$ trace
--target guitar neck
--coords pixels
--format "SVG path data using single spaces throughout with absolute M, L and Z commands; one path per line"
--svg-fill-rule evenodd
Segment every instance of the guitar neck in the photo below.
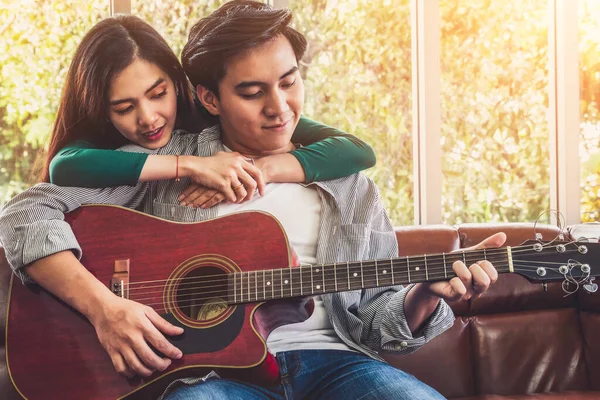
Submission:
M 478 261 L 487 260 L 493 263 L 499 273 L 512 272 L 511 247 L 500 248 L 464 251 L 416 256 L 316 265 L 305 265 L 297 267 L 232 273 L 228 279 L 229 304 L 237 304 L 315 295 L 355 290 L 451 279 L 456 276 L 452 268 L 453 262 L 462 261 L 468 266 Z

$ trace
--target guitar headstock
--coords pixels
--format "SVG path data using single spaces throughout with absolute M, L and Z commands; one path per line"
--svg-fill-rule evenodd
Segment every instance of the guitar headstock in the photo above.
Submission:
M 600 243 L 596 243 L 581 241 L 557 241 L 545 242 L 537 240 L 529 240 L 518 246 L 511 248 L 511 255 L 514 272 L 523 276 L 532 282 L 539 283 L 557 281 L 562 281 L 564 291 L 570 294 L 582 287 L 588 292 L 592 293 L 597 291 L 598 285 L 593 282 L 596 276 L 600 276 Z M 574 289 L 569 286 L 574 284 Z

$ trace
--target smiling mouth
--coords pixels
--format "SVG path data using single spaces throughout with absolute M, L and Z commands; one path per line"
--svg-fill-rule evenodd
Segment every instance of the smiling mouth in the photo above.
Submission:
M 281 124 L 268 126 L 265 126 L 265 129 L 273 129 L 282 128 L 288 124 L 291 120 L 291 119 L 287 121 L 286 121 Z
M 142 136 L 149 138 L 154 136 L 161 132 L 161 131 L 164 127 L 164 125 L 159 128 L 155 130 L 142 133 Z

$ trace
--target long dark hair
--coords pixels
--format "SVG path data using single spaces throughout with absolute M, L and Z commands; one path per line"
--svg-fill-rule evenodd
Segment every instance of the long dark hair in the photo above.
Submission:
M 153 63 L 167 73 L 177 89 L 177 119 L 174 128 L 185 129 L 195 133 L 202 127 L 194 106 L 192 88 L 177 57 L 162 36 L 147 23 L 137 17 L 129 15 L 121 15 L 107 18 L 96 24 L 84 37 L 76 51 L 68 71 L 41 176 L 42 181 L 49 182 L 49 166 L 52 159 L 61 149 L 77 140 L 85 140 L 100 148 L 116 148 L 128 142 L 114 127 L 107 118 L 109 86 L 116 75 L 122 71 L 137 58 Z

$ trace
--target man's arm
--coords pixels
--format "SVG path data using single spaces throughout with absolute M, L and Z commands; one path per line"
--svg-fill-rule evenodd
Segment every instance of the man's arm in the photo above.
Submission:
M 452 326 L 454 321 L 454 316 L 449 306 L 438 298 L 434 299 L 429 296 L 419 297 L 414 301 L 414 294 L 421 294 L 421 289 L 416 285 L 408 285 L 404 287 L 400 286 L 364 290 L 355 313 L 363 324 L 360 340 L 375 351 L 409 353 L 414 351 Z M 359 183 L 366 186 L 360 190 L 361 196 L 357 197 L 361 204 L 356 207 L 371 208 L 369 224 L 370 238 L 365 254 L 365 259 L 387 259 L 398 256 L 398 244 L 393 227 L 381 201 L 377 187 L 369 178 Z
M 81 250 L 70 227 L 64 220 L 64 214 L 72 211 L 84 204 L 111 204 L 134 208 L 140 204 L 148 187 L 148 183 L 142 183 L 136 186 L 125 186 L 101 189 L 61 187 L 45 183 L 36 185 L 13 198 L 5 205 L 0 213 L 0 242 L 4 248 L 9 263 L 16 274 L 25 282 L 31 282 L 27 274 L 22 271 L 23 267 L 52 254 L 65 250 L 71 250 L 80 258 Z
M 34 281 L 86 316 L 95 328 L 100 342 L 109 354 L 116 370 L 128 376 L 136 374 L 148 376 L 155 370 L 163 370 L 169 366 L 172 358 L 181 358 L 181 352 L 167 341 L 163 334 L 174 335 L 182 333 L 181 329 L 170 324 L 149 307 L 114 295 L 81 264 L 75 254 L 81 256 L 81 251 L 70 227 L 64 220 L 64 212 L 69 212 L 86 203 L 101 203 L 134 207 L 139 204 L 145 193 L 147 184 L 142 184 L 137 187 L 119 187 L 107 189 L 66 188 L 43 183 L 30 189 L 8 202 L 0 215 L 0 238 L 12 268 L 26 282 Z M 149 343 L 167 357 L 161 358 L 150 348 Z
M 481 260 L 468 266 L 461 261 L 454 262 L 452 267 L 456 276 L 448 281 L 418 284 L 407 294 L 405 301 L 405 312 L 409 326 L 413 332 L 418 330 L 431 315 L 439 303 L 441 298 L 447 301 L 467 300 L 481 295 L 497 280 L 498 274 L 491 262 L 487 260 Z M 469 249 L 495 248 L 502 246 L 506 240 L 506 234 L 498 233 L 487 238 L 479 244 Z
M 100 342 L 109 354 L 116 371 L 130 377 L 137 375 L 148 376 L 155 370 L 163 371 L 171 364 L 171 359 L 179 359 L 182 355 L 181 351 L 167 341 L 163 334 L 176 335 L 183 333 L 183 329 L 172 325 L 162 318 L 150 307 L 116 296 L 103 284 L 92 275 L 77 259 L 71 251 L 62 251 L 39 260 L 24 268 L 26 273 L 36 282 L 88 318 L 94 327 Z M 150 348 L 149 343 L 166 356 L 160 357 Z
M 491 262 L 483 260 L 468 267 L 460 261 L 454 263 L 453 269 L 457 276 L 449 281 L 444 281 L 411 285 L 401 288 L 367 290 L 363 295 L 357 311 L 362 321 L 367 322 L 363 328 L 363 336 L 369 347 L 377 350 L 410 353 L 451 327 L 454 321 L 454 316 L 446 301 L 455 301 L 481 295 L 498 276 Z M 369 259 L 377 259 L 397 256 L 396 238 L 390 221 L 376 193 L 376 198 L 372 203 L 376 208 L 371 224 L 371 241 L 369 245 Z M 473 248 L 498 247 L 504 243 L 506 236 L 501 233 L 488 238 Z

